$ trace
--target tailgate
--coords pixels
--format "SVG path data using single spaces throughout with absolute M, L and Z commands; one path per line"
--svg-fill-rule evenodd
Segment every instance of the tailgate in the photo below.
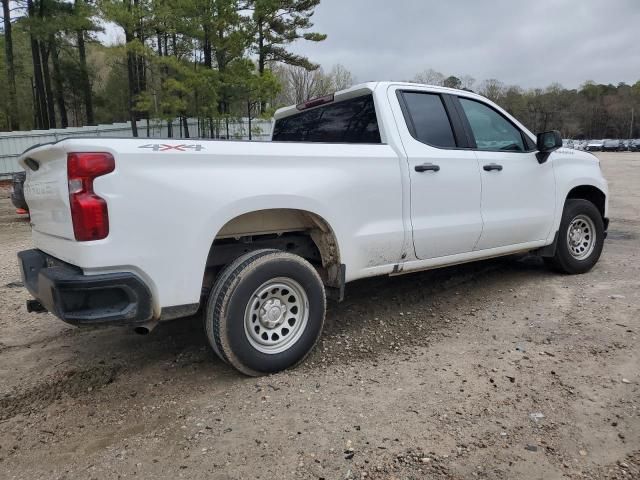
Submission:
M 67 176 L 67 152 L 58 145 L 44 145 L 27 151 L 23 155 L 19 161 L 27 173 L 24 189 L 24 194 L 29 210 L 33 230 L 45 234 L 68 239 L 74 239 L 74 234 L 69 203 L 69 194 Z

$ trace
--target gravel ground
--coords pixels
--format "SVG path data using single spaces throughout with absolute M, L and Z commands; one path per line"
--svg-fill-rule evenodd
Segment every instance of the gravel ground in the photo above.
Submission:
M 144 478 L 269 479 L 455 479 L 478 478 L 501 479 L 640 479 L 640 247 L 640 153 L 600 154 L 612 193 L 610 233 L 600 262 L 590 274 L 563 277 L 546 270 L 539 259 L 531 257 L 508 258 L 394 278 L 377 278 L 348 285 L 346 302 L 330 306 L 324 337 L 305 364 L 294 370 L 258 379 L 244 378 L 215 358 L 206 344 L 199 317 L 165 323 L 144 338 L 124 329 L 74 329 L 48 314 L 28 314 L 25 309 L 26 292 L 21 286 L 14 253 L 30 246 L 28 221 L 13 214 L 6 188 L 0 187 L 0 464 L 0 479 Z

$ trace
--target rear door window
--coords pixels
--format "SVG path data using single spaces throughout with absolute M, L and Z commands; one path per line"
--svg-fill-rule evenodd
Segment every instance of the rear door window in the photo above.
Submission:
M 405 120 L 413 137 L 423 143 L 433 146 L 444 148 L 454 148 L 457 146 L 451 123 L 440 94 L 415 92 L 402 92 L 405 107 L 404 112 Z
M 277 120 L 275 124 L 272 141 L 321 142 L 332 143 L 381 143 L 381 139 L 372 95 L 366 95 L 320 107 Z

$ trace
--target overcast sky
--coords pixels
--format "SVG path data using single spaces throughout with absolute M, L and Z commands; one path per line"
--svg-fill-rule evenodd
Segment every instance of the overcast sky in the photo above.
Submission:
M 470 75 L 478 79 L 497 78 L 507 84 L 516 84 L 526 87 L 542 87 L 556 81 L 573 89 L 589 79 L 601 83 L 635 82 L 640 80 L 640 0 L 332 0 L 322 0 L 313 17 L 314 30 L 328 35 L 327 39 L 321 43 L 299 42 L 292 48 L 328 70 L 336 63 L 342 64 L 353 73 L 357 81 L 412 79 L 416 73 L 432 68 L 447 75 Z

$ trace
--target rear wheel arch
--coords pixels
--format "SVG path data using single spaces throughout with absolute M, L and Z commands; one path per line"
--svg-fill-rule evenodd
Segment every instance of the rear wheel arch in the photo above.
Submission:
M 286 208 L 272 208 L 246 212 L 231 219 L 222 226 L 213 239 L 209 249 L 203 283 L 203 295 L 211 288 L 221 268 L 237 257 L 251 251 L 266 248 L 275 248 L 297 254 L 311 262 L 316 268 L 326 287 L 342 290 L 344 283 L 344 267 L 341 262 L 340 250 L 337 237 L 332 227 L 322 216 L 306 210 Z

